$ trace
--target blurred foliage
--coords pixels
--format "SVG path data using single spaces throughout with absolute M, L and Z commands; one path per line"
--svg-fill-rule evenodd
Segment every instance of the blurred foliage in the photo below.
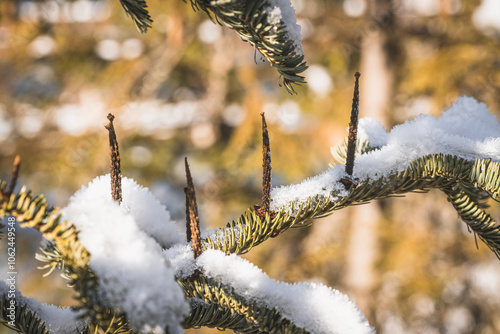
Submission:
M 62 1 L 38 1 L 1 0 L 0 11 L 0 174 L 7 178 L 15 153 L 24 157 L 19 183 L 28 185 L 36 193 L 46 193 L 51 203 L 64 206 L 69 196 L 95 176 L 108 172 L 106 114 L 114 113 L 124 174 L 151 188 L 177 219 L 183 220 L 183 158 L 189 156 L 203 225 L 218 226 L 260 199 L 260 111 L 267 112 L 273 159 L 273 185 L 293 183 L 326 169 L 331 158 L 329 148 L 344 139 L 348 123 L 354 72 L 359 69 L 362 38 L 371 30 L 389 30 L 393 43 L 386 45 L 396 77 L 389 119 L 395 124 L 421 113 L 437 114 L 462 95 L 470 95 L 487 104 L 492 112 L 500 111 L 500 33 L 494 30 L 480 31 L 471 20 L 480 0 L 435 0 L 436 11 L 425 15 L 411 8 L 411 1 L 380 1 L 388 7 L 383 11 L 346 15 L 346 4 L 356 1 L 316 0 L 292 0 L 302 29 L 305 59 L 309 65 L 319 65 L 320 72 L 304 71 L 309 84 L 296 89 L 299 95 L 292 97 L 276 85 L 276 73 L 249 44 L 243 42 L 231 31 L 213 24 L 203 12 L 193 12 L 190 5 L 178 0 L 147 0 L 153 23 L 147 34 L 139 34 L 118 2 L 90 0 Z M 362 310 L 380 333 L 500 333 L 500 323 L 496 315 L 499 306 L 500 268 L 486 246 L 475 250 L 473 239 L 442 195 L 432 193 L 427 196 L 412 195 L 396 201 L 386 200 L 375 204 L 384 209 L 377 235 L 379 239 L 375 283 Z M 355 207 L 315 223 L 312 228 L 292 231 L 275 242 L 256 248 L 249 258 L 273 278 L 291 281 L 320 280 L 350 295 L 351 287 L 344 274 L 347 265 L 351 217 L 355 217 Z M 41 301 L 71 303 L 69 296 L 60 297 L 36 271 L 20 281 L 22 292 L 43 291 L 33 285 L 41 284 L 48 294 L 36 297 Z M 56 12 L 54 4 L 66 9 Z M 326 79 L 317 73 L 327 73 Z

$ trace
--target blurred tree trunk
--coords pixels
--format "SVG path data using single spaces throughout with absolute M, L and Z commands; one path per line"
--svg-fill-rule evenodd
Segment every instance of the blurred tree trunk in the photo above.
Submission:
M 394 89 L 395 77 L 393 46 L 396 39 L 393 28 L 394 14 L 392 10 L 392 0 L 368 0 L 368 6 L 367 21 L 361 42 L 360 51 L 360 70 L 361 74 L 360 83 L 360 117 L 371 117 L 380 121 L 388 129 L 391 119 L 390 114 L 391 103 Z M 370 318 L 374 311 L 373 297 L 374 289 L 378 285 L 376 269 L 376 264 L 380 251 L 379 230 L 379 223 L 382 217 L 382 211 L 379 202 L 353 208 L 351 212 L 351 219 L 348 244 L 347 268 L 345 276 L 346 283 L 352 292 L 352 297 L 365 315 Z M 373 325 L 375 322 L 373 318 L 369 320 Z

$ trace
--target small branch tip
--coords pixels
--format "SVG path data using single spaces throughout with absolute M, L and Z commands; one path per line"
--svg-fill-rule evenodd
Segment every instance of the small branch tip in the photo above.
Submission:
M 3 190 L 1 193 L 2 197 L 6 200 L 8 200 L 13 192 L 16 185 L 19 173 L 21 161 L 21 159 L 20 155 L 16 155 L 13 162 L 12 168 L 11 175 L 7 189 Z
M 21 162 L 21 158 L 20 155 L 16 155 L 14 159 L 13 166 L 19 166 Z
M 265 215 L 270 213 L 270 203 L 271 201 L 270 196 L 272 173 L 272 169 L 271 152 L 269 134 L 267 129 L 267 125 L 264 112 L 259 113 L 262 117 L 262 143 L 263 161 L 262 165 L 263 167 L 262 190 L 263 188 L 262 197 L 262 203 L 257 212 L 258 216 L 264 217 Z
M 201 241 L 201 236 L 199 219 L 194 186 L 191 175 L 187 158 L 186 156 L 185 163 L 187 185 L 184 189 L 186 196 L 186 237 L 188 242 L 192 242 L 193 255 L 195 259 L 200 256 L 202 252 Z
M 355 154 L 357 143 L 358 117 L 359 119 L 359 81 L 360 73 L 356 71 L 355 77 L 356 77 L 354 90 L 352 104 L 350 122 L 349 126 L 348 143 L 345 171 L 348 176 L 351 177 L 353 176 L 354 162 L 355 158 Z
M 109 133 L 110 162 L 111 187 L 112 199 L 120 203 L 122 200 L 121 173 L 121 167 L 119 149 L 115 131 L 113 121 L 115 117 L 110 112 L 107 117 L 109 122 L 105 127 Z

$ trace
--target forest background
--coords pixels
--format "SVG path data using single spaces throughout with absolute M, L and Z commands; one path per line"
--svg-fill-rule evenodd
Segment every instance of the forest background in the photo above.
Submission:
M 147 34 L 139 34 L 117 1 L 91 0 L 64 1 L 60 0 L 30 1 L 0 0 L 0 174 L 7 179 L 15 153 L 23 157 L 19 184 L 26 184 L 36 193 L 44 193 L 52 204 L 64 206 L 72 194 L 96 176 L 109 172 L 106 115 L 110 112 L 116 116 L 116 127 L 122 158 L 122 173 L 152 190 L 179 223 L 184 220 L 183 159 L 188 155 L 195 180 L 202 227 L 217 227 L 234 218 L 253 203 L 259 203 L 261 178 L 260 112 L 267 112 L 273 158 L 273 185 L 297 183 L 326 169 L 333 159 L 329 149 L 345 139 L 350 113 L 354 72 L 361 71 L 360 116 L 377 118 L 388 129 L 421 113 L 437 115 L 465 94 L 486 103 L 492 112 L 500 111 L 500 2 L 496 0 L 338 0 L 292 0 L 302 31 L 307 83 L 293 95 L 276 85 L 277 73 L 231 30 L 213 24 L 203 12 L 194 12 L 189 4 L 178 0 L 147 0 L 154 23 Z M 481 244 L 477 250 L 473 237 L 442 194 L 432 192 L 427 195 L 416 194 L 349 208 L 316 222 L 309 228 L 291 231 L 245 256 L 275 279 L 289 282 L 318 280 L 347 294 L 358 306 L 379 333 L 500 333 L 500 266 L 494 254 Z M 19 289 L 27 296 L 58 305 L 74 305 L 69 288 L 55 275 L 43 279 L 33 254 L 37 251 L 40 237 L 36 231 L 20 230 Z M 0 333 L 10 332 L 2 327 Z

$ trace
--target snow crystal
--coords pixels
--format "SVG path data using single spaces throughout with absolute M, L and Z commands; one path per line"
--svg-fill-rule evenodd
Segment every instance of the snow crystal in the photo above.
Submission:
M 461 97 L 438 118 L 428 115 L 421 115 L 412 120 L 394 127 L 391 132 L 387 133 L 380 123 L 372 119 L 360 119 L 359 135 L 361 140 L 369 140 L 372 146 L 379 149 L 355 157 L 354 177 L 363 180 L 377 178 L 396 172 L 405 170 L 410 163 L 416 159 L 431 154 L 445 154 L 454 155 L 473 162 L 477 158 L 491 159 L 495 161 L 500 161 L 500 124 L 495 114 L 491 114 L 485 104 L 481 103 L 470 97 Z M 276 210 L 284 206 L 289 208 L 291 202 L 304 202 L 310 197 L 328 197 L 333 190 L 340 196 L 345 196 L 344 187 L 339 181 L 340 177 L 345 177 L 344 166 L 335 166 L 317 176 L 308 179 L 297 185 L 279 187 L 272 190 L 272 209 Z
M 77 320 L 82 314 L 69 308 L 63 308 L 56 306 L 42 303 L 32 298 L 24 297 L 20 292 L 16 290 L 15 301 L 21 306 L 26 305 L 29 310 L 36 313 L 39 318 L 44 322 L 47 330 L 51 333 L 81 333 L 86 325 L 84 321 Z M 0 295 L 7 295 L 10 289 L 6 282 L 0 280 Z
M 167 326 L 170 333 L 182 333 L 181 321 L 189 314 L 189 304 L 185 301 L 184 294 L 174 277 L 174 271 L 168 265 L 163 257 L 161 245 L 169 245 L 179 240 L 178 233 L 168 214 L 146 189 L 139 186 L 133 181 L 126 178 L 122 178 L 123 198 L 123 205 L 121 206 L 110 198 L 110 179 L 108 175 L 93 180 L 88 187 L 84 187 L 71 198 L 68 206 L 62 210 L 65 219 L 70 219 L 79 231 L 79 240 L 90 253 L 90 266 L 98 275 L 103 301 L 126 312 L 131 325 L 141 330 L 162 333 Z M 154 238 L 148 234 L 155 234 Z
M 301 28 L 297 23 L 296 13 L 290 1 L 288 0 L 269 0 L 270 5 L 267 9 L 268 14 L 269 12 L 268 22 L 273 25 L 278 25 L 282 21 L 284 25 L 284 29 L 290 39 L 294 41 L 295 49 L 297 54 L 302 55 L 303 51 L 301 41 L 302 41 Z
M 309 283 L 290 284 L 281 282 L 277 282 L 270 278 L 257 267 L 246 260 L 234 254 L 227 256 L 222 252 L 217 250 L 206 250 L 194 261 L 192 253 L 187 246 L 178 248 L 174 253 L 170 250 L 164 252 L 168 260 L 177 263 L 177 274 L 186 277 L 193 273 L 195 268 L 201 269 L 204 275 L 232 288 L 237 294 L 245 298 L 248 302 L 276 310 L 285 318 L 289 320 L 297 326 L 305 329 L 314 334 L 331 333 L 355 333 L 359 334 L 368 333 L 374 333 L 368 322 L 356 306 L 346 296 L 335 290 L 321 284 Z M 175 256 L 180 256 L 183 260 L 174 260 Z

